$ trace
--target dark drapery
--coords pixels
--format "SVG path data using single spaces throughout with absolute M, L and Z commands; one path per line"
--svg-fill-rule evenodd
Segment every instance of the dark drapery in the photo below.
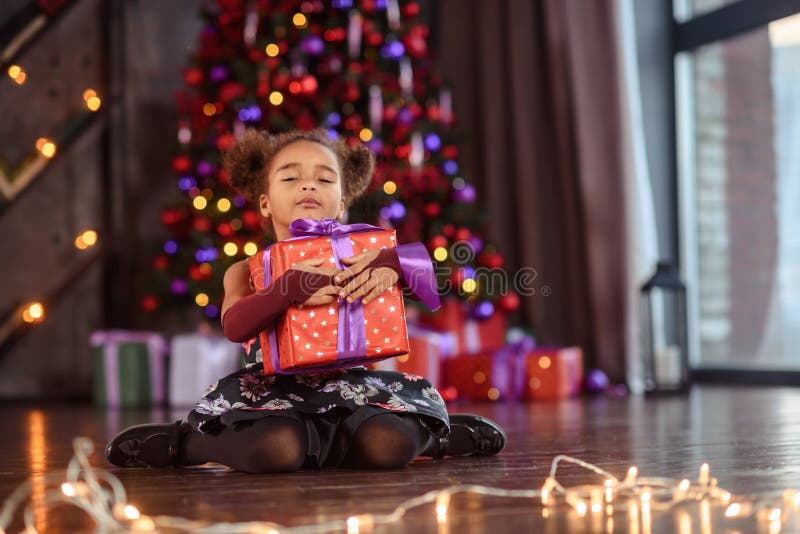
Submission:
M 588 364 L 605 370 L 613 380 L 624 380 L 625 342 L 625 239 L 620 121 L 618 111 L 613 9 L 612 0 L 440 0 L 436 2 L 436 25 L 433 29 L 439 65 L 445 80 L 453 82 L 453 101 L 458 120 L 457 128 L 469 134 L 461 158 L 466 177 L 477 185 L 480 200 L 490 211 L 488 238 L 497 244 L 511 272 L 526 267 L 536 269 L 535 295 L 522 298 L 521 319 L 534 327 L 541 343 L 576 344 L 585 349 Z

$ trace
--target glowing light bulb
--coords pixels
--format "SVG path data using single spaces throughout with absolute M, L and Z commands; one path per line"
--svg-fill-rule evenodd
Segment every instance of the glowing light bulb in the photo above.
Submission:
M 728 517 L 735 517 L 739 514 L 740 510 L 741 507 L 740 507 L 739 503 L 733 503 L 728 506 L 728 507 L 725 512 L 725 516 Z
M 231 242 L 227 242 L 223 247 L 223 252 L 228 256 L 235 256 L 238 252 L 238 247 L 235 243 Z
M 36 142 L 36 148 L 44 157 L 51 158 L 55 155 L 57 149 L 56 145 L 53 141 L 46 138 L 39 138 Z
M 305 15 L 301 13 L 297 13 L 292 17 L 292 21 L 295 26 L 299 28 L 305 28 L 307 25 L 307 19 Z
M 386 181 L 383 186 L 383 190 L 385 194 L 389 195 L 394 194 L 397 190 L 397 186 L 395 182 L 390 180 L 391 181 Z
M 126 518 L 130 520 L 138 519 L 140 516 L 140 512 L 135 506 L 128 504 L 123 508 L 123 513 Z
M 368 142 L 373 138 L 373 134 L 371 130 L 368 128 L 363 128 L 359 133 L 359 137 L 362 142 Z
M 23 320 L 28 323 L 41 322 L 44 316 L 44 308 L 42 304 L 38 302 L 33 302 L 26 307 L 23 312 L 22 315 Z
M 195 301 L 197 305 L 203 307 L 207 305 L 209 301 L 209 297 L 204 293 L 200 293 L 195 296 Z
M 265 48 L 265 53 L 266 53 L 268 57 L 274 57 L 278 55 L 280 51 L 279 47 L 277 44 L 273 43 L 269 43 Z
M 256 244 L 252 242 L 249 242 L 244 245 L 243 249 L 245 253 L 249 256 L 253 256 L 258 250 L 258 248 Z
M 434 258 L 438 261 L 443 261 L 448 258 L 448 253 L 446 248 L 444 247 L 438 247 L 434 250 L 433 254 Z
M 231 206 L 231 203 L 229 199 L 225 198 L 220 198 L 217 202 L 217 208 L 220 212 L 224 213 L 230 210 Z
M 74 487 L 69 482 L 65 482 L 61 484 L 61 491 L 64 495 L 68 497 L 72 497 L 76 495 L 76 492 Z
M 272 91 L 269 95 L 269 100 L 271 104 L 276 106 L 280 105 L 283 101 L 283 96 L 281 92 L 277 91 Z

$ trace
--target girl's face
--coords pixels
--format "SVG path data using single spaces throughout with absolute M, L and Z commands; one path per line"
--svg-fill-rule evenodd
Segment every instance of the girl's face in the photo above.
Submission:
M 267 193 L 259 195 L 259 205 L 262 216 L 271 216 L 277 239 L 281 240 L 292 237 L 289 231 L 291 222 L 299 218 L 309 218 L 318 220 L 324 218 L 342 218 L 345 208 L 342 196 L 341 171 L 336 155 L 328 148 L 314 141 L 300 140 L 291 143 L 280 150 L 274 157 L 268 170 L 267 183 Z

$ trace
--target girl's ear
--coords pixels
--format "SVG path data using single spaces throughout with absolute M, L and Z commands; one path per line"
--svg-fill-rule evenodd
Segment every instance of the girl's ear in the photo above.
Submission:
M 263 193 L 259 195 L 259 209 L 263 217 L 268 218 L 271 216 L 271 211 L 268 197 Z

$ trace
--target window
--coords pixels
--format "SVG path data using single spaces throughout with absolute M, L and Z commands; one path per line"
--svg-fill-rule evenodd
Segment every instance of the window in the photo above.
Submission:
M 682 268 L 688 291 L 691 357 L 694 368 L 721 368 L 751 370 L 800 370 L 800 165 L 800 4 L 786 1 L 680 0 L 674 4 L 677 24 L 675 48 L 677 136 L 681 215 Z

